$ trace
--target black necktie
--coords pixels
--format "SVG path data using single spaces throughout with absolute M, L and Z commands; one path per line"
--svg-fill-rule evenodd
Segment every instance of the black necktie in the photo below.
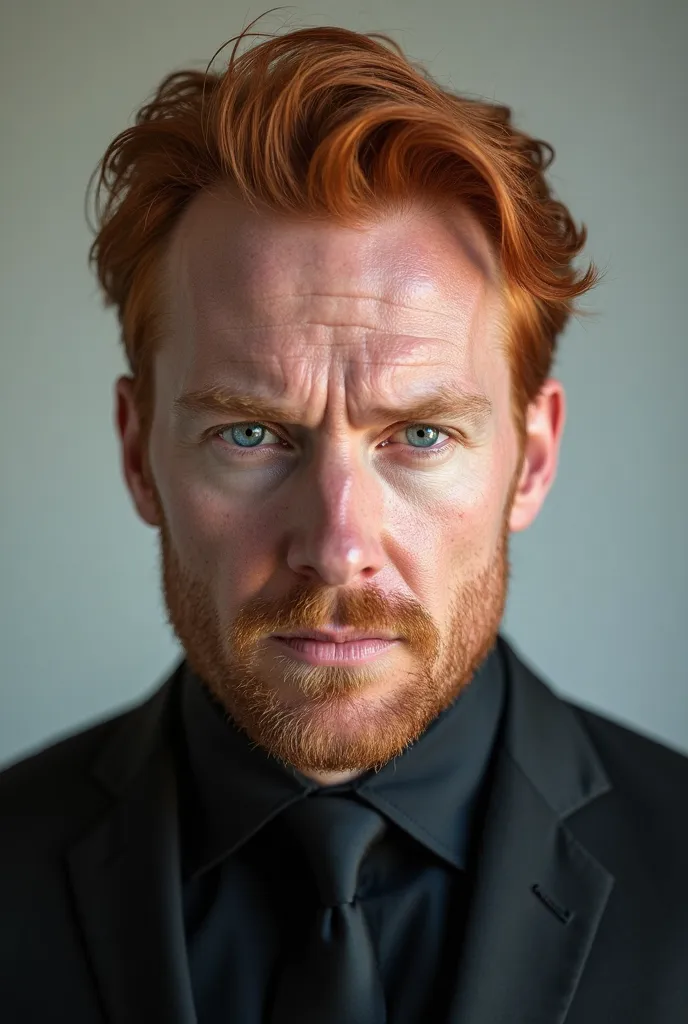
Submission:
M 381 836 L 386 826 L 385 820 L 375 810 L 350 797 L 316 795 L 305 799 L 284 811 L 285 826 L 294 834 L 314 872 L 321 903 L 304 949 L 292 950 L 278 984 L 271 1024 L 386 1024 L 384 995 L 373 948 L 362 908 L 355 898 L 360 865 L 367 851 Z

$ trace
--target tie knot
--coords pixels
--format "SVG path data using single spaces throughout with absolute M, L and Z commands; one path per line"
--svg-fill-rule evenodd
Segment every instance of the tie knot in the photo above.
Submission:
M 285 824 L 305 852 L 313 871 L 322 903 L 330 907 L 354 902 L 360 865 L 368 850 L 381 838 L 386 826 L 385 819 L 376 811 L 351 796 L 309 796 L 284 811 Z

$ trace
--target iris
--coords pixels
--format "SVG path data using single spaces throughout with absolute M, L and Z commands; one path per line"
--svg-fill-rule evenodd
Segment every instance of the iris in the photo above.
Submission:
M 254 447 L 262 441 L 267 429 L 262 425 L 257 423 L 249 423 L 247 424 L 237 424 L 231 427 L 232 439 L 239 445 L 243 447 Z
M 423 424 L 419 424 L 406 428 L 406 434 L 407 438 L 412 445 L 419 441 L 419 447 L 428 447 L 432 445 L 436 442 L 439 432 L 437 428 Z

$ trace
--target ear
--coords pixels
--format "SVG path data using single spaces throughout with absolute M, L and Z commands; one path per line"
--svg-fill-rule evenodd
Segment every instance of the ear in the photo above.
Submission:
M 147 453 L 147 439 L 143 435 L 139 413 L 134 398 L 134 377 L 122 376 L 117 381 L 115 387 L 115 420 L 120 439 L 121 451 L 121 463 L 124 477 L 138 514 L 149 526 L 160 526 L 160 519 L 154 486 Z
M 526 437 L 522 467 L 510 514 L 509 527 L 513 533 L 527 528 L 537 516 L 554 481 L 558 464 L 560 445 L 565 419 L 565 392 L 560 382 L 550 378 L 545 383 L 535 400 L 528 406 L 526 418 Z

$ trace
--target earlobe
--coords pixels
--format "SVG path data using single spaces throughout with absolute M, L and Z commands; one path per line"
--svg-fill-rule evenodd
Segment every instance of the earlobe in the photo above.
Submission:
M 561 383 L 551 378 L 546 381 L 537 397 L 528 407 L 526 421 L 526 435 L 522 467 L 513 499 L 509 522 L 510 532 L 517 532 L 527 528 L 536 518 L 555 479 L 561 439 L 565 418 L 565 393 Z
M 158 509 L 147 451 L 147 440 L 143 435 L 139 413 L 134 398 L 134 378 L 122 375 L 117 381 L 115 387 L 115 423 L 119 435 L 122 471 L 137 512 L 144 522 L 152 526 L 160 526 Z

